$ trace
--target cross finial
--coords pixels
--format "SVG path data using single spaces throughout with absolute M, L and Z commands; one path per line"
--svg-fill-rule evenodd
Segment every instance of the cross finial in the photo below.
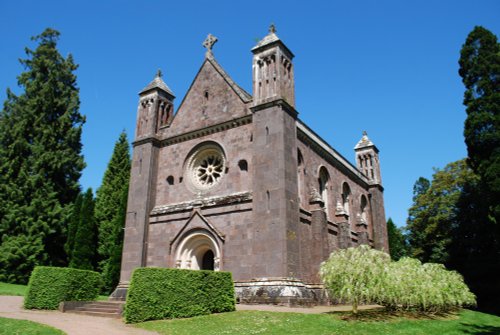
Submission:
M 206 56 L 212 55 L 212 49 L 214 44 L 218 41 L 217 37 L 213 36 L 212 34 L 208 34 L 207 38 L 204 41 L 202 45 L 207 49 Z
M 158 69 L 156 75 L 156 77 L 161 78 L 163 75 L 161 69 Z
M 274 24 L 275 23 L 271 23 L 270 27 L 269 28 L 269 33 L 276 33 L 276 28 Z

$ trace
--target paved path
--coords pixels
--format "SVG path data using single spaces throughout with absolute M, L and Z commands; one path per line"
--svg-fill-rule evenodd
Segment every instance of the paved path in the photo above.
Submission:
M 237 304 L 236 307 L 237 311 L 250 310 L 266 311 L 277 312 L 291 312 L 307 314 L 320 314 L 332 312 L 338 312 L 351 311 L 352 307 L 349 305 L 320 306 L 308 307 L 300 308 L 302 307 L 292 307 L 269 305 L 251 305 Z M 373 309 L 382 307 L 377 305 L 363 305 L 358 307 L 359 310 Z
M 22 308 L 23 297 L 17 296 L 0 296 L 0 317 L 28 320 L 48 325 L 62 330 L 69 335 L 144 335 L 158 334 L 156 332 L 152 332 L 140 329 L 124 324 L 122 320 L 109 318 L 83 315 L 68 313 L 62 313 L 58 311 L 50 311 L 26 310 Z

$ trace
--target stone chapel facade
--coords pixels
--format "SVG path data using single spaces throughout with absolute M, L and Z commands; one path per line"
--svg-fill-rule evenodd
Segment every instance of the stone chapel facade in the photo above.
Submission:
M 175 268 L 231 271 L 239 301 L 297 304 L 314 304 L 324 302 L 318 272 L 320 264 L 335 249 L 365 244 L 387 251 L 388 245 L 378 150 L 365 133 L 355 147 L 356 167 L 350 163 L 299 119 L 295 104 L 293 54 L 278 37 L 272 25 L 269 33 L 253 49 L 253 95 L 248 93 L 236 84 L 216 61 L 211 50 L 216 38 L 210 34 L 204 44 L 207 49 L 205 59 L 185 97 L 174 115 L 174 95 L 159 74 L 140 92 L 128 203 L 120 283 L 112 296 L 116 299 L 123 299 L 134 268 L 149 266 Z

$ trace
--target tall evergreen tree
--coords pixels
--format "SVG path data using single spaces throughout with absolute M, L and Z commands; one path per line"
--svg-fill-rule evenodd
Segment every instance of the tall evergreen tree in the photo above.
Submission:
M 390 217 L 387 222 L 387 227 L 389 247 L 391 259 L 398 261 L 401 257 L 408 256 L 408 247 L 407 243 L 406 238 L 401 229 L 396 226 Z
M 39 264 L 50 265 L 62 265 L 66 262 L 64 248 L 67 213 L 67 207 L 72 203 L 79 192 L 78 180 L 84 167 L 80 138 L 84 118 L 79 112 L 79 91 L 76 85 L 76 76 L 72 73 L 78 68 L 70 54 L 66 59 L 60 55 L 57 49 L 58 32 L 47 28 L 42 34 L 33 38 L 39 44 L 35 50 L 26 48 L 27 59 L 20 60 L 26 70 L 18 78 L 18 85 L 25 90 L 18 96 L 7 89 L 7 97 L 0 115 L 0 280 L 15 282 L 26 282 L 32 267 Z
M 68 259 L 68 263 L 70 263 L 72 259 L 73 250 L 74 248 L 76 235 L 81 219 L 82 201 L 83 203 L 83 195 L 79 194 L 76 199 L 71 212 L 71 215 L 68 222 L 67 236 L 67 240 L 65 245 L 65 249 Z
M 491 208 L 491 214 L 500 226 L 500 211 L 500 169 L 500 46 L 495 35 L 485 28 L 476 26 L 468 36 L 461 50 L 461 55 L 459 61 L 460 68 L 459 73 L 466 89 L 463 102 L 466 107 L 467 118 L 465 122 L 464 134 L 468 152 L 468 162 L 472 169 L 479 175 L 484 186 L 483 192 L 484 200 L 488 202 Z
M 115 289 L 119 282 L 121 266 L 124 232 L 124 225 L 126 217 L 128 194 L 128 184 L 122 191 L 120 206 L 117 216 L 113 220 L 113 233 L 111 236 L 115 239 L 110 251 L 109 261 L 105 265 L 102 271 L 103 279 L 104 282 L 103 289 L 106 293 L 111 293 L 113 289 Z
M 70 267 L 79 269 L 94 270 L 96 266 L 97 246 L 97 229 L 95 221 L 94 212 L 95 203 L 93 193 L 91 187 L 83 194 L 80 215 L 80 221 L 75 233 L 73 248 L 69 265 Z
M 459 216 L 459 223 L 454 230 L 454 239 L 451 250 L 451 265 L 461 272 L 473 291 L 478 297 L 478 307 L 484 310 L 500 313 L 498 302 L 500 298 L 500 285 L 498 285 L 498 274 L 500 270 L 500 106 L 500 45 L 495 35 L 483 27 L 475 27 L 468 36 L 462 48 L 459 63 L 460 67 L 459 72 L 466 90 L 463 103 L 466 107 L 467 118 L 465 122 L 464 135 L 468 153 L 468 164 L 478 176 L 478 180 L 467 185 L 458 204 Z
M 104 278 L 104 289 L 110 291 L 116 286 L 118 279 L 121 260 L 121 248 L 118 256 L 115 254 L 117 246 L 121 246 L 123 241 L 123 236 L 122 231 L 124 227 L 125 221 L 122 211 L 126 209 L 127 195 L 123 195 L 128 189 L 130 174 L 130 162 L 129 145 L 126 134 L 124 130 L 120 135 L 115 145 L 111 158 L 104 175 L 102 183 L 96 193 L 96 206 L 95 215 L 99 231 L 99 248 L 98 248 L 100 260 L 99 267 L 103 272 Z M 114 270 L 118 268 L 118 272 Z

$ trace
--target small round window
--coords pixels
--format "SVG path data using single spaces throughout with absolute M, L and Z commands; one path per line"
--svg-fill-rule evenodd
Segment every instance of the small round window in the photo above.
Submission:
M 195 187 L 198 190 L 207 190 L 218 184 L 222 178 L 225 170 L 225 159 L 221 149 L 216 144 L 209 144 L 201 147 L 192 154 L 188 161 L 187 172 L 191 185 Z

